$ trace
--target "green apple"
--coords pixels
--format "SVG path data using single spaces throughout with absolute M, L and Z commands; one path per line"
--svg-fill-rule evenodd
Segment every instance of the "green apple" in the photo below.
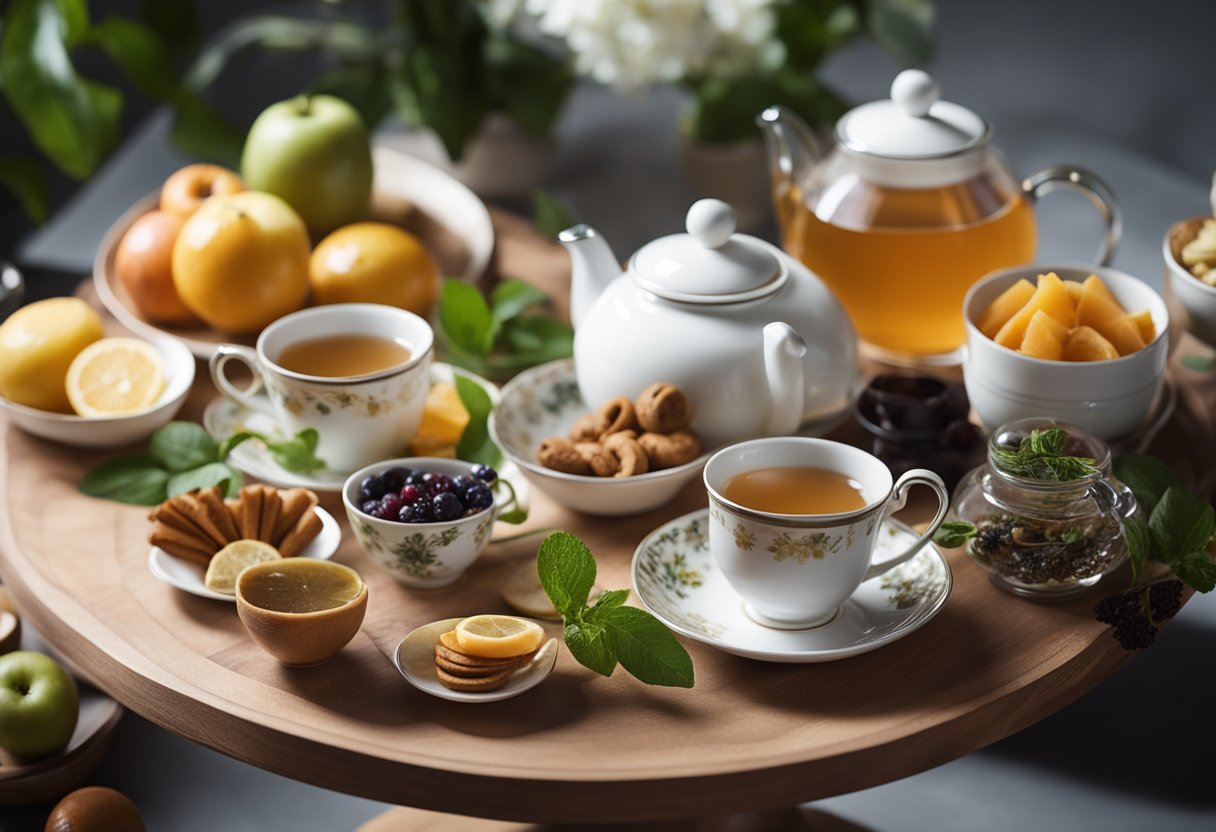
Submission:
M 367 132 L 357 111 L 342 99 L 326 95 L 304 95 L 271 105 L 257 117 L 246 138 L 241 161 L 241 174 L 250 190 L 269 192 L 282 198 L 299 213 L 312 233 L 321 235 L 367 216 L 373 179 L 372 162 Z
M 25 758 L 45 757 L 63 750 L 67 745 L 76 727 L 79 707 L 78 693 L 74 680 L 55 660 L 44 654 L 31 651 L 18 651 L 0 656 L 0 746 L 15 756 Z

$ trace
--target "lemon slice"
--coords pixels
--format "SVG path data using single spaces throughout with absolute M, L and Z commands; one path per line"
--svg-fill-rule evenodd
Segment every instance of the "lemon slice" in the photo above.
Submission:
M 259 563 L 281 559 L 280 553 L 272 546 L 264 542 L 256 540 L 244 539 L 229 543 L 212 557 L 203 582 L 210 590 L 227 594 L 235 594 L 235 584 L 237 577 L 246 567 Z
M 511 616 L 495 615 L 477 615 L 463 620 L 457 626 L 455 632 L 462 652 L 472 656 L 487 658 L 507 658 L 521 655 L 533 651 L 545 640 L 544 630 L 536 623 Z
M 92 417 L 123 415 L 147 409 L 157 401 L 164 388 L 164 369 L 162 357 L 153 345 L 135 338 L 113 337 L 97 341 L 82 350 L 70 364 L 66 378 L 66 392 L 70 403 L 78 415 Z

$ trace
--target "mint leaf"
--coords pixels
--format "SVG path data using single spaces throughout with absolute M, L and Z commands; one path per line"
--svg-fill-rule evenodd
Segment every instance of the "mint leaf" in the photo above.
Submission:
M 1216 357 L 1197 355 L 1188 355 L 1181 358 L 1180 363 L 1188 369 L 1198 372 L 1210 372 L 1216 369 Z
M 238 495 L 243 481 L 241 474 L 231 466 L 222 462 L 213 462 L 191 470 L 178 473 L 169 477 L 166 490 L 167 497 L 171 497 L 194 490 L 219 485 L 224 485 L 225 496 L 234 497 Z
M 252 434 L 262 440 L 268 451 L 279 465 L 286 470 L 296 473 L 307 473 L 327 467 L 325 462 L 316 456 L 315 452 L 319 442 L 319 434 L 315 429 L 306 428 L 288 440 L 280 442 L 274 441 L 258 434 Z
M 597 597 L 593 605 L 588 608 L 583 614 L 583 619 L 588 622 L 595 623 L 603 623 L 612 611 L 626 602 L 631 591 L 627 589 L 610 591 L 602 591 Z
M 579 663 L 605 677 L 611 676 L 617 664 L 608 636 L 601 625 L 593 624 L 567 623 L 564 629 L 564 641 L 571 654 Z
M 1140 573 L 1147 561 L 1151 547 L 1151 540 L 1149 528 L 1141 516 L 1137 514 L 1126 521 L 1124 528 L 1124 535 L 1129 555 L 1130 566 L 1132 571 L 1132 584 L 1136 582 Z
M 1136 499 L 1138 506 L 1142 508 L 1146 515 L 1150 515 L 1162 497 L 1169 488 L 1181 485 L 1180 481 L 1172 469 L 1163 462 L 1151 456 L 1136 454 L 1129 454 L 1118 457 L 1113 464 L 1113 471 L 1117 479 L 1129 487 Z
M 618 660 L 626 670 L 641 681 L 648 684 L 688 688 L 694 686 L 694 672 L 690 656 L 670 631 L 651 614 L 635 607 L 619 606 L 607 615 L 604 625 Z
M 537 570 L 541 585 L 557 611 L 562 614 L 568 625 L 572 623 L 581 623 L 583 610 L 596 577 L 596 563 L 587 546 L 577 537 L 567 532 L 555 532 L 544 539 L 537 553 Z
M 959 521 L 941 523 L 934 536 L 933 543 L 945 548 L 956 548 L 961 546 L 968 540 L 976 535 L 977 531 L 976 527 L 970 523 Z
M 539 233 L 554 240 L 559 233 L 575 224 L 574 220 L 569 211 L 551 195 L 542 189 L 535 189 L 532 195 L 535 208 L 534 223 Z
M 1216 518 L 1212 506 L 1179 487 L 1171 487 L 1165 493 L 1150 515 L 1149 524 L 1153 540 L 1158 549 L 1157 556 L 1172 566 L 1175 560 L 1206 549 L 1216 527 Z
M 498 325 L 481 293 L 476 287 L 458 280 L 445 279 L 442 287 L 438 318 L 445 341 L 466 353 L 476 356 L 484 356 L 489 353 L 497 337 Z
M 153 434 L 149 444 L 149 454 L 171 473 L 186 471 L 219 460 L 217 444 L 202 426 L 194 423 L 182 421 L 171 421 Z
M 487 421 L 494 404 L 488 393 L 481 385 L 458 373 L 454 373 L 455 387 L 461 401 L 470 416 L 469 422 L 461 436 L 456 449 L 457 458 L 498 468 L 502 460 L 501 452 L 492 440 L 488 432 Z
M 221 441 L 218 446 L 217 457 L 220 462 L 225 461 L 232 451 L 246 440 L 257 438 L 255 434 L 249 431 L 241 431 L 230 436 Z
M 514 371 L 571 356 L 573 351 L 573 329 L 554 318 L 546 315 L 531 315 L 508 322 L 503 329 L 504 339 L 515 353 L 493 356 L 489 362 L 494 368 Z
M 86 495 L 137 505 L 157 505 L 167 498 L 166 486 L 170 475 L 159 462 L 149 455 L 140 455 L 120 458 L 104 463 L 85 474 L 77 488 Z
M 1195 551 L 1174 559 L 1169 564 L 1171 569 L 1181 580 L 1201 593 L 1207 593 L 1216 588 L 1216 565 L 1206 551 Z
M 543 291 L 523 281 L 515 279 L 508 279 L 496 286 L 491 293 L 490 305 L 493 318 L 501 324 L 513 319 L 528 307 L 548 303 L 549 297 Z

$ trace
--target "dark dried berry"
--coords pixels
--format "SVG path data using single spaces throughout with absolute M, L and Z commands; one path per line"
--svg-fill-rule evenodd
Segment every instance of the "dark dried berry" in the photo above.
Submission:
M 1170 579 L 1149 584 L 1149 604 L 1153 622 L 1158 623 L 1166 620 L 1177 614 L 1182 605 L 1183 585 L 1179 579 Z
M 1144 615 L 1131 617 L 1114 628 L 1114 636 L 1122 647 L 1129 650 L 1145 649 L 1152 644 L 1157 633 L 1157 627 L 1150 623 Z

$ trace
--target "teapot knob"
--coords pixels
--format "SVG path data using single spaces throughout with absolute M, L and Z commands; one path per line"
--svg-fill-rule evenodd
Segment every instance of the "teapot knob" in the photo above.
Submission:
M 729 204 L 720 200 L 707 198 L 699 200 L 690 207 L 686 217 L 686 231 L 706 248 L 718 248 L 725 244 L 735 232 L 737 224 L 736 213 Z
M 940 85 L 928 74 L 921 70 L 908 69 L 899 73 L 893 81 L 890 93 L 892 100 L 909 116 L 920 118 L 927 116 L 933 104 L 939 100 L 941 95 Z

